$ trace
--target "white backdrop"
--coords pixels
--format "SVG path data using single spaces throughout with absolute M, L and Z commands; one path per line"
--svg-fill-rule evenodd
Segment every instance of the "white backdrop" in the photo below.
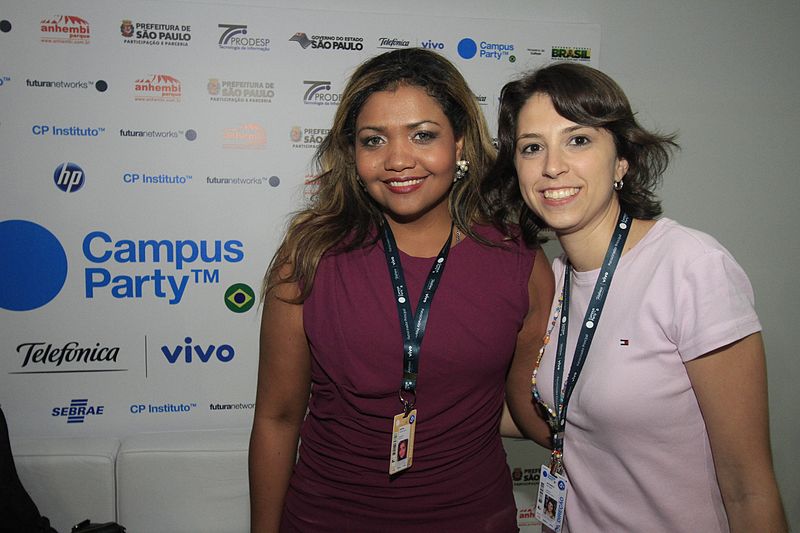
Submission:
M 15 436 L 124 436 L 141 431 L 249 427 L 254 399 L 259 311 L 254 304 L 264 270 L 282 234 L 287 214 L 303 203 L 311 156 L 328 128 L 346 78 L 358 63 L 377 53 L 396 47 L 425 46 L 445 54 L 465 74 L 492 125 L 500 86 L 517 72 L 563 57 L 599 66 L 600 25 L 409 15 L 385 15 L 204 3 L 163 2 L 113 3 L 94 1 L 31 2 L 4 5 L 0 17 L 0 101 L 0 144 L 3 154 L 0 206 L 0 399 Z M 528 443 L 507 442 L 521 508 L 521 524 L 533 524 L 526 514 L 542 454 Z

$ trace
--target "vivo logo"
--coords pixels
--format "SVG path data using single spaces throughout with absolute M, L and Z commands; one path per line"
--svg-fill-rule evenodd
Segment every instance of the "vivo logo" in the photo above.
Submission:
M 441 50 L 445 49 L 444 48 L 444 43 L 439 42 L 435 42 L 431 40 L 421 41 L 421 46 L 426 49 Z
M 173 348 L 165 345 L 161 347 L 161 351 L 170 364 L 174 364 L 182 357 L 187 364 L 198 360 L 203 363 L 207 363 L 210 359 L 215 358 L 219 361 L 225 363 L 229 362 L 235 357 L 235 350 L 230 344 L 222 344 L 217 346 L 212 344 L 204 347 L 199 344 L 192 345 L 193 339 L 187 336 L 184 340 L 186 345 L 179 345 Z

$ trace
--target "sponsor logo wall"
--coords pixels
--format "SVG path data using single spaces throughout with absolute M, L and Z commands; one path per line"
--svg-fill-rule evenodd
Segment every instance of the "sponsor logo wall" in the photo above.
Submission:
M 347 77 L 362 60 L 388 50 L 418 45 L 439 52 L 453 61 L 469 81 L 493 128 L 501 84 L 520 72 L 556 59 L 598 64 L 600 33 L 599 25 L 393 15 L 390 26 L 384 14 L 309 11 L 170 1 L 138 4 L 35 0 L 13 3 L 0 13 L 0 43 L 5 61 L 0 67 L 0 143 L 3 147 L 0 193 L 0 400 L 17 436 L 123 436 L 142 431 L 248 427 L 252 416 L 258 355 L 259 291 L 262 275 L 283 232 L 286 216 L 307 199 L 311 156 L 327 133 Z M 527 444 L 509 460 L 521 483 L 532 476 L 542 458 L 529 456 Z

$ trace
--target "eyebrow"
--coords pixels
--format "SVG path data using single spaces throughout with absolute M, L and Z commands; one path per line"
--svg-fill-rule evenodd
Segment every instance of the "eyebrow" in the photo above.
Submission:
M 411 123 L 406 125 L 406 129 L 410 130 L 416 128 L 425 124 L 432 124 L 441 127 L 441 124 L 436 121 L 432 119 L 426 119 Z M 382 126 L 377 126 L 365 125 L 357 130 L 357 134 L 365 130 L 370 130 L 378 132 L 383 132 L 387 129 Z
M 576 125 L 574 126 L 570 126 L 561 130 L 560 134 L 567 134 L 572 133 L 575 131 L 587 128 L 590 129 L 598 129 L 592 126 L 580 125 Z M 543 136 L 541 134 L 534 132 L 530 132 L 519 135 L 516 139 L 516 143 L 524 139 L 538 138 Z

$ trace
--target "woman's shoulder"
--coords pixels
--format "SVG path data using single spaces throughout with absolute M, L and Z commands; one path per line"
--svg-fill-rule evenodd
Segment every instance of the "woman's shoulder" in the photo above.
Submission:
M 660 218 L 643 239 L 643 247 L 653 247 L 666 250 L 674 256 L 692 257 L 706 254 L 719 252 L 730 255 L 727 249 L 714 237 L 703 231 L 685 226 L 669 218 Z
M 542 248 L 538 245 L 530 246 L 525 243 L 517 226 L 511 225 L 504 231 L 490 224 L 477 224 L 473 226 L 473 232 L 480 237 L 487 241 L 484 246 L 491 248 L 519 253 L 526 255 L 534 255 Z

